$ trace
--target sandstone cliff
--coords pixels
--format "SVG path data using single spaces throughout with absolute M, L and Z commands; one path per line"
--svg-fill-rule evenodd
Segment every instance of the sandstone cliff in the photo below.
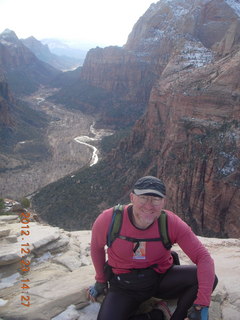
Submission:
M 4 320 L 80 320 L 96 320 L 97 313 L 99 308 L 99 303 L 91 304 L 86 300 L 86 288 L 94 282 L 94 271 L 89 254 L 91 231 L 83 231 L 69 232 L 34 221 L 28 222 L 27 213 L 24 222 L 19 221 L 18 215 L 10 216 L 0 216 L 0 287 L 1 291 L 0 298 L 0 317 Z M 239 239 L 216 239 L 200 238 L 215 259 L 216 271 L 219 278 L 219 283 L 212 296 L 210 315 L 210 320 L 238 320 L 240 310 L 238 285 L 236 278 L 240 270 L 240 260 L 237 251 L 239 244 Z M 180 255 L 181 264 L 189 264 L 190 262 L 177 246 L 175 249 Z M 176 301 L 168 301 L 169 305 L 174 309 Z
M 79 76 L 77 80 L 73 85 L 69 85 L 69 81 L 66 80 L 67 74 L 62 76 L 66 83 L 57 94 L 52 97 L 54 101 L 60 103 L 64 102 L 67 107 L 79 109 L 86 113 L 97 115 L 102 124 L 114 127 L 125 127 L 133 124 L 145 110 L 149 97 L 150 91 L 157 76 L 153 73 L 151 64 L 143 59 L 138 54 L 117 46 L 110 46 L 112 47 L 90 49 L 86 57 L 83 65 L 79 71 Z
M 142 146 L 135 150 L 135 156 L 145 153 L 149 149 L 157 155 L 151 159 L 151 164 L 146 168 L 146 172 L 155 167 L 156 174 L 164 179 L 170 191 L 169 205 L 177 212 L 182 212 L 184 219 L 194 225 L 197 231 L 220 236 L 238 236 L 240 228 L 239 221 L 237 214 L 240 208 L 240 155 L 239 151 L 240 143 L 239 139 L 240 129 L 240 54 L 239 47 L 240 21 L 239 17 L 240 5 L 235 0 L 235 12 L 230 5 L 230 1 L 196 1 L 192 2 L 184 1 L 161 1 L 154 6 L 160 9 L 155 11 L 153 4 L 144 17 L 145 24 L 139 20 L 128 40 L 126 47 L 141 48 L 149 37 L 150 30 L 155 30 L 159 35 L 160 48 L 171 47 L 170 57 L 160 77 L 151 91 L 148 107 L 145 117 L 137 122 L 131 139 L 125 148 L 134 148 L 136 136 L 140 136 Z M 164 20 L 154 19 L 159 15 L 175 18 L 167 25 L 171 29 L 167 35 L 161 32 Z M 168 43 L 175 38 L 174 47 Z M 138 30 L 141 26 L 142 37 Z M 177 9 L 172 5 L 177 4 Z M 186 18 L 182 19 L 185 14 Z
M 81 78 L 91 84 L 97 87 L 100 87 L 115 94 L 121 95 L 122 99 L 133 100 L 139 102 L 146 101 L 149 97 L 149 92 L 152 86 L 154 80 L 153 67 L 149 61 L 136 53 L 121 47 L 107 47 L 105 48 L 101 48 L 91 49 L 88 53 L 81 71 Z
M 179 72 L 173 81 L 174 75 L 171 76 L 171 83 L 168 77 L 160 81 L 152 91 L 146 117 L 137 124 L 135 130 L 144 129 L 146 135 L 142 141 L 144 153 L 146 149 L 155 150 L 158 155 L 152 162 L 150 166 L 156 166 L 157 175 L 161 175 L 171 191 L 169 205 L 178 212 L 183 212 L 185 220 L 195 224 L 198 231 L 223 236 L 238 236 L 240 228 L 238 214 L 240 207 L 240 152 L 240 125 L 239 121 L 240 109 L 239 99 L 240 89 L 239 73 L 240 69 L 240 52 L 238 51 L 230 58 L 221 60 L 204 69 Z
M 235 7 L 240 5 L 234 1 L 207 1 L 203 0 L 193 1 L 161 1 L 151 5 L 145 14 L 136 23 L 124 47 L 111 47 L 91 49 L 88 53 L 82 68 L 80 78 L 95 87 L 101 88 L 115 95 L 120 95 L 122 99 L 129 103 L 129 108 L 122 111 L 131 115 L 133 107 L 136 112 L 141 112 L 142 104 L 148 102 L 149 94 L 156 79 L 158 79 L 167 66 L 174 56 L 178 56 L 178 64 L 183 63 L 184 55 L 187 51 L 189 55 L 184 65 L 176 65 L 176 71 L 184 67 L 190 67 L 194 62 L 202 66 L 213 61 L 215 53 L 221 56 L 231 52 L 234 46 L 239 43 L 239 21 Z M 105 118 L 115 105 L 108 106 Z M 132 105 L 133 101 L 138 103 Z

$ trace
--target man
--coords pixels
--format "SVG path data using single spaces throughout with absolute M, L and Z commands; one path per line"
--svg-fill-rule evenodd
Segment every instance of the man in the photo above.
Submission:
M 167 217 L 168 233 L 172 244 L 177 243 L 195 265 L 174 265 L 171 251 L 164 247 L 159 234 L 158 220 L 165 205 L 166 189 L 162 181 L 155 177 L 146 176 L 141 178 L 136 182 L 130 195 L 131 203 L 124 208 L 120 233 L 119 237 L 115 239 L 111 246 L 107 248 L 108 264 L 112 269 L 113 275 L 109 281 L 109 288 L 99 311 L 98 320 L 125 320 L 164 319 L 162 311 L 157 308 L 146 314 L 136 315 L 136 311 L 141 303 L 152 297 L 163 299 L 178 299 L 177 306 L 173 314 L 167 316 L 167 312 L 163 313 L 167 319 L 176 320 L 192 319 L 207 320 L 211 294 L 217 283 L 217 279 L 214 270 L 214 263 L 207 250 L 192 231 L 190 227 L 171 211 L 165 210 Z M 114 209 L 110 208 L 99 215 L 94 224 L 92 229 L 91 254 L 96 273 L 96 284 L 88 289 L 88 298 L 95 302 L 98 295 L 107 291 L 107 280 L 104 271 L 106 260 L 105 247 Z

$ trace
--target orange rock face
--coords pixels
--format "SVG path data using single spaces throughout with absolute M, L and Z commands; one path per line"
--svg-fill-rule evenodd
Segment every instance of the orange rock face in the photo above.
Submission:
M 183 216 L 186 221 L 193 225 L 198 232 L 208 235 L 213 234 L 234 237 L 238 237 L 240 227 L 238 214 L 240 207 L 240 83 L 239 75 L 240 57 L 239 50 L 233 57 L 219 61 L 214 65 L 190 73 L 182 72 L 181 77 L 181 82 L 175 81 L 169 85 L 169 79 L 159 80 L 159 86 L 152 91 L 146 121 L 146 136 L 144 144 L 149 148 L 158 150 L 159 154 L 156 160 L 158 174 L 163 177 L 169 188 L 169 205 Z M 160 137 L 155 137 L 158 130 Z M 200 89 L 196 89 L 196 82 Z
M 168 208 L 172 209 L 187 221 L 198 234 L 223 237 L 239 237 L 240 223 L 239 215 L 240 207 L 240 53 L 239 49 L 240 21 L 239 17 L 232 7 L 228 6 L 227 1 L 198 1 L 194 2 L 182 1 L 179 10 L 185 17 L 170 20 L 164 29 L 164 15 L 171 19 L 176 11 L 171 5 L 174 1 L 162 1 L 150 7 L 149 11 L 138 21 L 129 37 L 126 49 L 147 51 L 151 53 L 149 61 L 155 61 L 158 54 L 160 66 L 155 71 L 158 76 L 151 91 L 146 115 L 137 121 L 129 140 L 124 143 L 114 155 L 118 168 L 124 168 L 120 153 L 129 152 L 134 159 L 142 159 L 148 157 L 146 168 L 134 168 L 135 175 L 140 174 L 153 174 L 162 178 L 167 185 L 168 193 Z M 150 41 L 155 33 L 158 45 L 151 45 Z M 128 173 L 132 174 L 133 167 Z M 240 5 L 236 3 L 238 7 L 240 13 Z

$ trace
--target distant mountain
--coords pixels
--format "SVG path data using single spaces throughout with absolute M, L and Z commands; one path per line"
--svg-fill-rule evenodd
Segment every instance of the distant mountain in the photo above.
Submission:
M 47 63 L 55 68 L 63 71 L 77 68 L 78 67 L 83 64 L 83 59 L 81 58 L 75 58 L 67 56 L 60 56 L 52 53 L 49 49 L 48 45 L 41 42 L 33 37 L 30 37 L 26 39 L 21 39 L 22 43 L 34 53 L 38 59 Z
M 89 49 L 96 46 L 94 46 L 90 44 L 85 44 L 70 42 L 66 40 L 62 40 L 51 38 L 47 38 L 45 39 L 40 39 L 41 43 L 48 45 L 49 48 L 51 52 L 59 56 L 63 56 L 72 57 L 80 60 L 83 62 Z
M 44 133 L 49 120 L 46 116 L 41 113 L 30 108 L 27 103 L 20 100 L 18 92 L 22 94 L 37 89 L 40 83 L 46 81 L 48 76 L 54 76 L 59 73 L 46 64 L 41 62 L 19 41 L 14 32 L 7 30 L 0 35 L 0 161 L 1 165 L 0 172 L 9 167 L 9 163 L 15 163 L 19 168 L 26 165 L 29 158 L 32 161 L 49 156 L 48 148 L 44 140 Z M 27 150 L 26 144 L 18 144 L 22 141 L 29 141 Z M 34 78 L 35 74 L 40 76 L 40 81 Z M 30 79 L 34 80 L 33 86 Z M 10 85 L 12 84 L 14 89 Z
M 44 85 L 50 84 L 53 78 L 62 73 L 48 64 L 40 60 L 19 40 L 14 31 L 13 31 L 7 29 L 0 34 L 0 68 L 2 69 L 6 76 L 7 81 L 13 91 L 18 94 L 25 94 L 30 93 L 36 91 L 41 84 Z
M 89 51 L 81 70 L 78 89 L 76 82 L 72 96 L 70 89 L 64 91 L 72 99 L 71 103 L 86 109 L 104 111 L 105 118 L 111 123 L 127 123 L 134 113 L 139 115 L 139 104 L 147 105 L 145 112 L 136 122 L 130 135 L 123 140 L 108 153 L 103 161 L 94 166 L 76 173 L 73 177 L 67 177 L 42 189 L 32 200 L 35 208 L 42 218 L 54 224 L 71 230 L 90 228 L 97 215 L 105 208 L 120 202 L 129 202 L 128 196 L 134 182 L 142 175 L 150 174 L 161 177 L 166 184 L 168 192 L 167 208 L 176 212 L 200 235 L 215 237 L 238 237 L 240 228 L 239 212 L 240 208 L 240 23 L 240 3 L 236 0 L 162 0 L 151 5 L 144 15 L 138 20 L 129 36 L 127 43 L 123 48 L 114 47 L 98 48 Z M 121 97 L 123 104 L 114 104 L 112 99 L 107 100 L 109 94 Z M 89 88 L 84 95 L 83 84 Z

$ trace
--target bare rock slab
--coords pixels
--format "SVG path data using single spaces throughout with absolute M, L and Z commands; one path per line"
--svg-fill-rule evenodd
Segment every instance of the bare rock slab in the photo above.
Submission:
M 21 304 L 21 295 L 16 295 L 1 311 L 1 315 L 4 319 L 27 320 L 45 320 L 50 319 L 64 311 L 70 305 L 77 305 L 81 307 L 87 306 L 89 304 L 86 298 L 86 289 L 92 281 L 94 277 L 94 271 L 91 265 L 80 268 L 57 279 L 51 280 L 29 289 L 28 293 L 31 298 L 31 303 L 29 307 L 26 307 Z

